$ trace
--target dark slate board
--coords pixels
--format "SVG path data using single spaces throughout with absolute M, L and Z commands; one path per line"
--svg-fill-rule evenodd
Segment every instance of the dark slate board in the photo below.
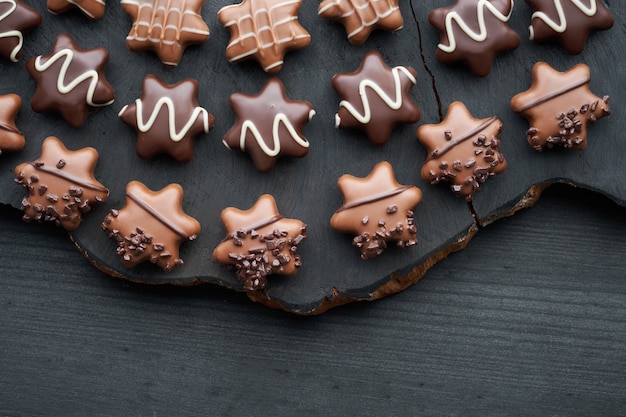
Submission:
M 313 43 L 305 50 L 290 53 L 279 75 L 292 99 L 309 100 L 318 113 L 304 131 L 311 143 L 310 155 L 301 160 L 282 160 L 270 173 L 258 174 L 246 155 L 227 151 L 220 140 L 235 119 L 227 102 L 231 92 L 257 93 L 268 77 L 254 62 L 231 66 L 222 56 L 230 35 L 217 21 L 216 12 L 229 1 L 215 1 L 204 4 L 203 15 L 213 33 L 206 44 L 188 49 L 180 65 L 173 69 L 162 66 L 154 54 L 127 52 L 124 39 L 131 22 L 117 4 L 110 4 L 103 20 L 89 23 L 77 12 L 55 17 L 44 11 L 43 3 L 32 4 L 44 14 L 44 25 L 27 37 L 24 57 L 19 64 L 0 63 L 0 94 L 19 92 L 25 102 L 17 122 L 27 137 L 27 147 L 19 153 L 1 157 L 0 201 L 19 206 L 23 190 L 12 183 L 13 166 L 38 157 L 42 140 L 51 134 L 60 137 L 70 149 L 93 145 L 101 154 L 95 175 L 112 191 L 108 201 L 88 216 L 72 238 L 89 259 L 114 275 L 141 282 L 186 284 L 209 282 L 238 290 L 240 286 L 232 273 L 214 262 L 210 254 L 225 233 L 218 216 L 225 206 L 249 208 L 262 193 L 274 194 L 282 215 L 301 219 L 309 225 L 309 240 L 300 247 L 304 266 L 294 278 L 273 277 L 266 292 L 250 296 L 269 305 L 300 313 L 318 312 L 350 300 L 375 298 L 400 290 L 419 279 L 428 267 L 452 249 L 460 249 L 476 230 L 472 209 L 480 222 L 508 214 L 534 184 L 559 181 L 570 182 L 603 192 L 619 203 L 626 201 L 624 175 L 614 168 L 625 151 L 618 130 L 624 111 L 619 105 L 624 95 L 623 58 L 617 54 L 625 37 L 623 10 L 613 10 L 617 23 L 611 31 L 593 34 L 583 55 L 571 58 L 554 45 L 533 45 L 525 37 L 531 11 L 524 3 L 517 4 L 510 24 L 522 35 L 522 47 L 497 59 L 489 77 L 478 79 L 462 67 L 443 67 L 433 60 L 438 34 L 425 20 L 429 9 L 442 6 L 441 1 L 401 2 L 406 27 L 395 33 L 375 33 L 363 47 L 349 46 L 342 26 L 317 17 L 317 2 L 304 1 L 299 21 L 311 32 Z M 502 149 L 510 165 L 507 171 L 484 188 L 471 209 L 444 186 L 431 186 L 419 178 L 419 170 L 427 154 L 415 138 L 416 124 L 395 129 L 391 142 L 383 148 L 373 148 L 361 134 L 335 130 L 333 117 L 339 100 L 329 84 L 333 73 L 355 70 L 365 52 L 373 48 L 381 52 L 390 65 L 412 65 L 418 72 L 418 84 L 411 94 L 422 110 L 422 123 L 436 123 L 451 100 L 463 100 L 476 118 L 497 115 L 505 124 Z M 530 69 L 537 60 L 545 60 L 561 70 L 581 61 L 591 66 L 593 92 L 612 95 L 613 115 L 590 128 L 589 149 L 579 153 L 554 152 L 537 155 L 525 142 L 526 121 L 509 110 L 509 98 L 530 86 Z M 113 242 L 100 229 L 101 220 L 109 209 L 123 206 L 125 184 L 136 178 L 155 190 L 176 181 L 185 187 L 185 209 L 204 226 L 198 240 L 181 247 L 185 265 L 166 275 L 148 264 L 128 271 L 120 265 Z M 408 250 L 389 250 L 377 259 L 362 262 L 349 236 L 333 232 L 327 223 L 342 201 L 335 182 L 344 172 L 363 177 L 380 160 L 391 161 L 400 183 L 418 185 L 425 195 L 415 214 L 420 244 Z M 28 104 L 35 87 L 23 67 L 26 57 L 49 53 L 57 33 L 71 33 L 83 48 L 105 46 L 112 52 L 106 75 L 117 91 L 116 103 L 95 113 L 81 129 L 72 129 L 58 116 L 33 114 Z M 166 157 L 144 162 L 135 155 L 135 133 L 116 118 L 119 109 L 139 96 L 143 77 L 150 72 L 171 83 L 189 76 L 200 80 L 200 103 L 217 117 L 216 129 L 197 140 L 194 160 L 183 166 Z

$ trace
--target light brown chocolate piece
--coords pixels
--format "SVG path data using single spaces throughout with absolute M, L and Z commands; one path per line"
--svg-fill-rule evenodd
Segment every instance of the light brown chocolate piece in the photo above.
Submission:
M 511 101 L 511 107 L 514 111 L 522 114 L 529 122 L 531 127 L 527 131 L 528 142 L 536 151 L 541 151 L 545 148 L 550 149 L 557 146 L 575 150 L 583 150 L 587 144 L 587 125 L 602 117 L 610 114 L 607 95 L 601 98 L 594 95 L 589 88 L 590 76 L 589 67 L 584 64 L 579 64 L 564 72 L 557 71 L 545 62 L 539 62 L 534 65 L 532 72 L 532 84 L 530 89 L 513 97 Z
M 318 14 L 324 18 L 337 21 L 344 25 L 349 42 L 354 45 L 359 45 L 363 44 L 374 30 L 379 29 L 389 31 L 397 31 L 403 27 L 403 19 L 398 6 L 399 0 L 323 0 L 318 9 Z
M 20 109 L 22 101 L 18 95 L 14 94 L 10 94 L 6 95 L 0 96 L 0 156 L 4 152 L 13 152 L 21 150 L 25 144 L 25 140 L 24 136 L 19 130 L 15 124 L 15 120 Z
M 79 10 L 90 19 L 96 20 L 103 17 L 105 10 L 105 0 L 47 0 L 47 7 L 50 12 L 54 14 L 61 14 L 75 8 Z
M 261 196 L 250 209 L 245 210 L 229 207 L 222 211 L 221 218 L 227 232 L 227 236 L 214 250 L 213 257 L 218 262 L 235 268 L 237 277 L 242 283 L 245 290 L 250 291 L 262 289 L 267 285 L 267 276 L 274 274 L 287 275 L 293 275 L 302 264 L 300 257 L 297 253 L 298 245 L 305 239 L 306 225 L 299 220 L 295 219 L 284 218 L 279 212 L 274 198 L 269 193 Z
M 121 4 L 126 13 L 135 21 L 126 39 L 127 47 L 133 51 L 140 51 L 153 50 L 164 64 L 174 66 L 179 63 L 186 47 L 193 44 L 201 44 L 207 41 L 210 31 L 200 14 L 204 0 L 121 0 Z
M 171 184 L 158 191 L 152 191 L 139 181 L 131 181 L 126 188 L 126 205 L 120 210 L 113 209 L 103 220 L 102 227 L 118 244 L 117 253 L 120 257 L 123 265 L 129 269 L 145 261 L 149 261 L 168 272 L 174 268 L 183 264 L 183 260 L 179 257 L 179 248 L 182 243 L 188 240 L 195 240 L 201 229 L 200 225 L 196 219 L 184 213 L 182 206 L 183 196 L 183 188 L 178 184 Z
M 460 102 L 453 102 L 449 107 L 445 119 L 439 124 L 429 124 L 420 126 L 417 132 L 417 137 L 427 150 L 429 156 L 422 168 L 421 173 L 422 178 L 432 184 L 436 184 L 442 181 L 452 182 L 451 188 L 456 194 L 470 201 L 486 180 L 506 170 L 506 161 L 499 149 L 500 143 L 499 135 L 503 127 L 501 121 L 495 117 L 483 119 L 477 119 L 472 116 L 464 104 Z
M 88 147 L 73 151 L 69 151 L 58 138 L 51 136 L 43 141 L 41 156 L 33 162 L 22 163 L 15 168 L 15 181 L 28 191 L 28 196 L 22 200 L 23 220 L 28 221 L 34 220 L 40 222 L 46 221 L 53 222 L 69 231 L 74 230 L 79 227 L 83 214 L 88 213 L 94 206 L 103 202 L 107 199 L 109 192 L 94 176 L 94 171 L 98 158 L 98 153 L 94 148 Z
M 360 178 L 345 174 L 339 178 L 338 185 L 344 200 L 343 206 L 335 212 L 330 221 L 331 226 L 334 230 L 356 234 L 352 244 L 360 249 L 362 259 L 368 259 L 380 255 L 387 247 L 387 242 L 395 242 L 398 247 L 408 247 L 417 244 L 417 228 L 414 222 L 414 207 L 420 203 L 422 196 L 421 190 L 414 186 L 402 185 L 397 182 L 392 166 L 388 162 L 384 161 L 377 164 L 366 178 Z

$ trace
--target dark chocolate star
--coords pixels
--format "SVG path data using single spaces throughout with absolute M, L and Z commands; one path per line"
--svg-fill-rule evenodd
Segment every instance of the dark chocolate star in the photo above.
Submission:
M 22 101 L 20 97 L 14 94 L 0 95 L 0 155 L 6 151 L 17 151 L 22 149 L 25 144 L 25 140 L 24 136 L 19 130 L 15 124 L 15 120 L 21 106 Z
M 429 13 L 429 22 L 440 32 L 441 40 L 436 53 L 436 57 L 439 62 L 446 64 L 457 62 L 465 62 L 476 76 L 486 76 L 490 71 L 493 59 L 498 54 L 518 47 L 520 43 L 519 36 L 507 24 L 513 8 L 513 0 L 456 0 L 454 5 L 450 7 L 434 9 Z
M 41 24 L 42 18 L 40 14 L 35 10 L 29 7 L 21 0 L 0 0 L 0 55 L 16 63 L 22 54 L 23 38 L 23 32 L 37 27 Z
M 78 127 L 82 125 L 90 113 L 97 108 L 111 104 L 114 100 L 115 93 L 113 88 L 105 79 L 104 70 L 109 58 L 109 52 L 103 48 L 97 48 L 86 50 L 79 48 L 75 41 L 68 34 L 59 34 L 50 55 L 33 57 L 27 61 L 27 69 L 38 85 L 32 100 L 31 105 L 34 111 L 41 112 L 55 111 L 61 114 L 71 126 Z
M 398 66 L 391 68 L 386 65 L 382 57 L 378 52 L 372 51 L 365 55 L 361 64 L 356 72 L 337 74 L 332 78 L 332 85 L 342 99 L 339 110 L 336 116 L 336 126 L 339 128 L 363 130 L 373 144 L 382 145 L 388 142 L 393 128 L 400 123 L 416 123 L 420 117 L 419 109 L 410 98 L 410 90 L 416 83 L 416 71 L 410 67 Z
M 122 108 L 119 115 L 124 122 L 134 127 L 137 133 L 136 152 L 142 159 L 149 159 L 161 153 L 167 153 L 180 162 L 187 162 L 192 160 L 195 137 L 202 132 L 207 133 L 214 125 L 215 118 L 203 108 L 198 105 L 197 99 L 199 87 L 198 82 L 193 79 L 186 79 L 174 85 L 165 84 L 155 76 L 149 75 L 144 78 L 142 96 L 133 103 Z
M 531 27 L 529 27 L 530 39 L 538 41 L 551 40 L 557 40 L 568 53 L 575 55 L 583 51 L 588 35 L 595 30 L 607 30 L 613 26 L 614 20 L 611 14 L 603 5 L 601 0 L 524 0 L 533 10 Z
M 230 103 L 237 116 L 236 122 L 225 135 L 223 142 L 230 149 L 239 149 L 250 154 L 256 168 L 260 171 L 268 171 L 275 165 L 278 157 L 283 156 L 303 157 L 308 153 L 309 143 L 302 133 L 305 124 L 309 122 L 315 113 L 311 104 L 305 101 L 294 101 L 287 98 L 283 83 L 277 78 L 270 78 L 258 95 L 251 95 L 239 93 L 231 95 Z

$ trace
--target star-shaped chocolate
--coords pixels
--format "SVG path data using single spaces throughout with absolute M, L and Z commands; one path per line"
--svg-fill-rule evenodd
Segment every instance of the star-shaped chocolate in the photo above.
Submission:
M 134 51 L 153 50 L 164 64 L 175 66 L 181 61 L 184 50 L 187 46 L 206 42 L 211 32 L 200 14 L 204 0 L 121 0 L 120 3 L 125 11 L 134 21 L 126 40 L 128 48 Z
M 311 104 L 305 101 L 297 101 L 291 100 L 287 97 L 283 83 L 277 78 L 270 78 L 259 94 L 255 95 L 236 93 L 230 96 L 230 103 L 237 117 L 235 123 L 229 130 L 224 137 L 223 143 L 230 149 L 238 149 L 249 154 L 256 168 L 262 172 L 270 170 L 276 163 L 277 159 L 281 156 L 303 157 L 308 153 L 309 143 L 302 133 L 304 126 L 308 123 L 315 113 Z
M 112 209 L 102 222 L 102 229 L 109 232 L 109 236 L 118 243 L 117 252 L 124 267 L 131 268 L 145 261 L 155 264 L 167 272 L 178 266 L 182 265 L 183 261 L 179 256 L 180 245 L 186 241 L 195 240 L 200 232 L 201 227 L 198 221 L 183 211 L 183 188 L 178 184 L 170 184 L 158 191 L 152 191 L 139 181 L 130 181 L 126 187 L 126 204 L 121 210 Z
M 527 131 L 528 142 L 537 151 L 558 146 L 576 150 L 583 150 L 587 144 L 587 124 L 595 122 L 599 118 L 610 114 L 607 95 L 601 98 L 594 95 L 589 88 L 590 76 L 589 67 L 584 64 L 579 64 L 564 72 L 559 72 L 543 61 L 534 65 L 532 72 L 532 83 L 530 89 L 513 97 L 511 101 L 511 108 L 515 111 L 522 114 L 529 122 L 531 127 Z
M 265 72 L 277 73 L 282 67 L 285 54 L 289 51 L 303 48 L 309 45 L 311 40 L 310 34 L 299 24 L 297 14 L 303 0 L 244 0 L 240 3 L 221 8 L 218 13 L 218 20 L 231 32 L 231 39 L 226 49 L 226 57 L 231 62 L 238 62 L 248 59 L 256 59 Z
M 509 27 L 507 23 L 511 15 L 513 7 L 513 0 L 456 0 L 452 7 L 434 9 L 429 14 L 429 21 L 440 33 L 440 42 L 437 49 L 436 58 L 440 63 L 447 64 L 458 62 L 463 62 L 467 64 L 472 72 L 478 76 L 486 76 L 490 71 L 494 57 L 503 52 L 515 49 L 520 45 L 520 39 L 516 32 Z
M 417 137 L 427 150 L 429 156 L 422 168 L 421 175 L 423 179 L 433 184 L 445 181 L 452 183 L 451 188 L 455 193 L 469 201 L 487 179 L 506 170 L 506 162 L 499 148 L 500 144 L 499 136 L 503 127 L 501 122 L 495 116 L 483 119 L 477 119 L 472 116 L 464 104 L 460 102 L 453 102 L 449 107 L 445 118 L 440 124 L 429 124 L 420 126 L 417 132 Z
M 81 11 L 87 17 L 94 20 L 100 19 L 104 15 L 105 9 L 105 0 L 47 0 L 47 9 L 54 14 L 61 14 L 75 8 Z
M 529 28 L 530 39 L 536 41 L 557 40 L 568 53 L 575 55 L 580 54 L 583 50 L 587 39 L 590 33 L 596 30 L 607 30 L 613 26 L 614 20 L 610 12 L 606 9 L 601 0 L 524 0 L 533 10 L 531 26 Z
M 186 79 L 174 85 L 166 84 L 153 75 L 149 75 L 144 78 L 141 98 L 137 99 L 134 103 L 124 106 L 119 113 L 119 117 L 126 123 L 135 128 L 137 135 L 136 152 L 142 159 L 149 159 L 161 153 L 167 153 L 180 162 L 186 163 L 192 159 L 195 137 L 202 132 L 207 133 L 213 128 L 215 121 L 214 117 L 203 108 L 199 106 L 197 100 L 199 85 L 195 79 Z
M 343 198 L 343 206 L 335 212 L 331 219 L 331 227 L 335 230 L 354 234 L 353 245 L 359 248 L 361 252 L 361 258 L 367 259 L 380 255 L 387 247 L 387 242 L 395 242 L 398 247 L 408 247 L 417 244 L 417 228 L 414 222 L 414 208 L 420 203 L 422 196 L 421 190 L 414 186 L 398 184 L 391 163 L 384 161 L 377 164 L 366 178 L 360 178 L 346 174 L 339 178 L 338 185 Z
M 41 156 L 37 160 L 20 164 L 15 169 L 15 181 L 28 191 L 28 196 L 23 199 L 22 206 L 24 213 L 23 220 L 28 221 L 34 220 L 39 222 L 48 221 L 53 222 L 69 231 L 74 230 L 81 224 L 82 215 L 90 211 L 94 206 L 103 202 L 107 199 L 109 192 L 94 176 L 95 167 L 98 160 L 98 153 L 94 148 L 88 147 L 73 151 L 68 150 L 58 138 L 52 136 L 43 140 Z
M 50 55 L 33 57 L 27 61 L 26 68 L 37 84 L 37 88 L 33 97 L 31 104 L 33 110 L 40 113 L 52 111 L 56 111 L 73 127 L 80 127 L 91 112 L 100 107 L 109 105 L 114 101 L 115 93 L 113 88 L 105 78 L 104 71 L 110 55 L 107 50 L 101 47 L 87 50 L 80 49 L 73 38 L 66 34 L 59 34 Z
M 25 140 L 24 136 L 19 130 L 15 124 L 15 120 L 20 109 L 22 101 L 18 95 L 14 94 L 0 95 L 0 156 L 5 151 L 13 152 L 21 150 L 25 144 Z
M 262 289 L 267 285 L 267 276 L 274 274 L 287 275 L 293 275 L 302 264 L 301 259 L 297 252 L 298 246 L 306 237 L 306 225 L 297 219 L 284 218 L 279 212 L 274 198 L 269 193 L 261 196 L 249 210 L 241 210 L 233 207 L 229 207 L 223 210 L 221 215 L 227 234 L 223 241 L 214 249 L 213 257 L 218 262 L 235 268 L 237 277 L 242 283 L 245 290 L 250 291 Z
M 416 72 L 412 67 L 398 66 L 392 68 L 388 67 L 380 54 L 374 50 L 365 55 L 359 68 L 355 72 L 336 74 L 332 79 L 332 85 L 342 99 L 339 105 L 339 110 L 335 117 L 336 127 L 346 129 L 358 129 L 364 131 L 372 143 L 376 145 L 382 145 L 387 143 L 395 126 L 402 123 L 416 123 L 420 117 L 420 111 L 410 96 L 410 90 L 416 83 Z
M 36 28 L 41 24 L 42 18 L 40 14 L 35 10 L 29 7 L 21 0 L 0 0 L 0 55 L 16 63 L 21 56 L 24 39 L 23 32 Z
M 388 31 L 397 31 L 403 27 L 403 19 L 398 6 L 399 0 L 323 0 L 318 9 L 318 13 L 322 18 L 338 21 L 344 25 L 349 42 L 354 45 L 360 45 L 364 43 L 372 32 L 377 29 Z

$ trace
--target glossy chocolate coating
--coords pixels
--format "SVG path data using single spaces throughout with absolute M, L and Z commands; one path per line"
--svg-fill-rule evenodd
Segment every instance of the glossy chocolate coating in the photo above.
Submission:
M 64 13 L 72 9 L 78 9 L 87 17 L 94 20 L 100 19 L 104 15 L 105 9 L 105 0 L 47 0 L 47 8 L 51 13 L 58 14 Z
M 281 156 L 302 157 L 308 153 L 309 143 L 302 133 L 304 126 L 308 123 L 315 113 L 311 104 L 305 101 L 295 101 L 287 98 L 284 85 L 278 78 L 270 78 L 259 94 L 255 95 L 236 93 L 230 96 L 230 103 L 237 117 L 235 123 L 224 136 L 223 144 L 230 149 L 238 149 L 248 153 L 251 157 L 255 167 L 262 172 L 270 170 Z
M 0 96 L 0 155 L 4 152 L 13 152 L 21 150 L 25 144 L 25 140 L 24 136 L 19 130 L 15 124 L 15 120 L 20 109 L 22 101 L 18 95 L 12 94 Z
M 490 71 L 494 57 L 503 52 L 515 49 L 520 45 L 520 39 L 516 32 L 509 27 L 507 23 L 513 8 L 513 0 L 456 0 L 453 6 L 435 9 L 429 13 L 429 22 L 439 31 L 441 38 L 436 54 L 436 58 L 440 63 L 447 64 L 458 62 L 463 62 L 467 64 L 472 72 L 478 76 L 486 76 Z
M 557 146 L 577 150 L 583 150 L 587 144 L 587 124 L 592 123 L 602 117 L 610 114 L 608 103 L 608 96 L 601 98 L 594 95 L 589 88 L 590 76 L 590 68 L 583 64 L 579 64 L 564 72 L 557 71 L 545 62 L 540 62 L 534 65 L 532 73 L 532 84 L 530 89 L 513 97 L 511 101 L 511 108 L 528 119 L 530 126 L 527 132 L 528 142 L 537 151 Z
M 149 159 L 161 153 L 167 153 L 180 162 L 188 162 L 193 158 L 194 138 L 201 133 L 208 133 L 215 123 L 214 117 L 203 108 L 199 106 L 197 100 L 199 85 L 195 79 L 186 79 L 174 85 L 165 84 L 155 76 L 149 75 L 144 78 L 141 98 L 126 106 L 120 111 L 119 116 L 124 122 L 135 128 L 137 135 L 137 142 L 136 149 L 138 156 L 144 159 Z
M 416 71 L 411 67 L 398 66 L 393 68 L 388 67 L 379 52 L 371 51 L 365 55 L 361 64 L 356 72 L 337 74 L 332 78 L 332 85 L 342 99 L 339 110 L 336 116 L 336 127 L 344 129 L 356 129 L 364 131 L 372 143 L 376 145 L 384 145 L 389 141 L 393 128 L 397 125 L 403 123 L 416 123 L 420 117 L 420 112 L 417 106 L 410 97 L 410 91 L 416 82 Z
M 93 206 L 103 202 L 107 199 L 109 192 L 94 176 L 95 167 L 98 160 L 98 153 L 94 148 L 88 147 L 73 151 L 69 151 L 57 137 L 48 137 L 43 142 L 41 155 L 36 161 L 19 164 L 15 169 L 16 183 L 20 184 L 28 191 L 28 195 L 22 200 L 23 217 L 25 221 L 35 220 L 39 222 L 48 221 L 53 222 L 69 231 L 74 230 L 81 224 L 82 215 L 89 212 Z
M 421 175 L 423 179 L 433 184 L 445 181 L 452 183 L 451 188 L 456 194 L 470 201 L 486 180 L 506 170 L 506 161 L 499 149 L 500 143 L 499 135 L 503 127 L 501 122 L 495 117 L 483 119 L 476 119 L 469 112 L 462 102 L 453 102 L 449 107 L 445 119 L 439 124 L 421 125 L 417 132 L 418 139 L 427 149 L 429 156 L 421 170 Z
M 26 68 L 37 84 L 37 88 L 31 103 L 33 110 L 40 113 L 52 111 L 58 112 L 72 127 L 78 127 L 82 125 L 90 113 L 99 107 L 109 105 L 114 101 L 115 93 L 113 88 L 105 78 L 104 71 L 109 58 L 109 52 L 104 48 L 97 48 L 86 50 L 79 48 L 74 40 L 68 34 L 59 34 L 50 55 L 34 57 L 27 61 Z
M 529 28 L 530 39 L 536 41 L 557 40 L 568 53 L 575 55 L 583 51 L 588 35 L 595 30 L 607 30 L 613 26 L 614 20 L 610 12 L 606 9 L 601 0 L 524 0 L 533 9 L 532 22 Z
M 397 31 L 403 27 L 403 19 L 398 4 L 400 0 L 325 0 L 319 5 L 318 13 L 321 17 L 332 20 L 338 21 L 344 25 L 349 42 L 354 45 L 360 45 L 364 43 L 372 32 L 377 29 L 389 31 Z
M 42 18 L 40 14 L 35 10 L 29 7 L 21 0 L 0 0 L 0 55 L 16 63 L 23 53 L 22 47 L 24 42 L 24 32 L 36 28 L 41 24 Z
M 126 205 L 120 210 L 113 209 L 103 220 L 102 227 L 118 243 L 117 253 L 120 257 L 123 265 L 129 269 L 145 261 L 150 261 L 168 272 L 174 268 L 183 264 L 183 260 L 179 257 L 179 249 L 181 244 L 188 240 L 195 240 L 201 229 L 199 222 L 184 212 L 182 207 L 183 197 L 183 188 L 178 184 L 171 184 L 158 191 L 152 191 L 139 181 L 132 181 L 127 184 L 126 191 Z
M 238 278 L 242 283 L 245 290 L 252 291 L 264 288 L 267 283 L 267 276 L 274 274 L 287 275 L 293 275 L 302 264 L 300 257 L 297 253 L 298 245 L 305 239 L 306 225 L 299 220 L 281 217 L 274 199 L 271 195 L 266 194 L 261 196 L 249 210 L 242 210 L 231 207 L 226 208 L 222 211 L 221 215 L 227 234 L 223 241 L 214 249 L 213 256 L 217 262 L 234 267 Z

